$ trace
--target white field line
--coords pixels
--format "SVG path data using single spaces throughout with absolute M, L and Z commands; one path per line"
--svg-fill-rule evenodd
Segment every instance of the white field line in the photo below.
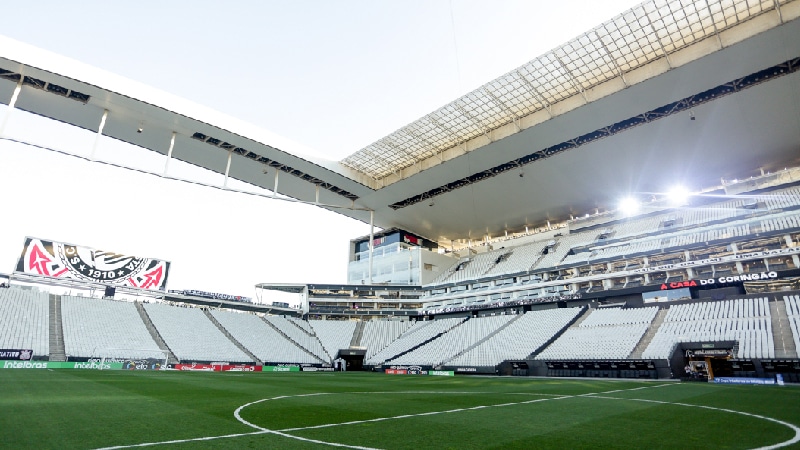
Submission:
M 634 401 L 699 408 L 742 415 L 773 422 L 787 427 L 795 431 L 795 435 L 792 439 L 769 446 L 760 447 L 755 450 L 770 450 L 788 446 L 800 442 L 800 427 L 774 418 L 745 412 L 708 406 L 643 399 L 611 397 L 606 394 L 635 391 L 674 385 L 674 383 L 656 385 L 583 394 L 569 395 L 534 393 L 496 393 L 507 395 L 527 395 L 546 396 L 551 397 L 523 401 L 489 405 L 481 405 L 472 407 L 394 416 L 363 420 L 275 430 L 264 428 L 249 422 L 241 417 L 241 411 L 250 406 L 263 402 L 283 399 L 327 395 L 356 394 L 465 394 L 492 394 L 496 392 L 454 391 L 412 391 L 317 393 L 280 396 L 262 399 L 245 404 L 237 408 L 234 412 L 234 417 L 243 424 L 258 430 L 254 432 L 176 440 L 107 447 L 97 450 L 106 450 L 163 445 L 200 441 L 205 441 L 263 434 L 273 434 L 306 442 L 332 446 L 362 450 L 379 450 L 374 448 L 311 439 L 289 434 L 287 432 L 334 427 L 426 416 L 492 408 L 530 404 L 552 400 L 560 400 L 574 398 L 593 398 L 597 399 Z
M 659 404 L 682 406 L 694 408 L 699 408 L 747 416 L 776 423 L 787 427 L 791 429 L 795 432 L 795 436 L 791 439 L 780 443 L 768 446 L 760 447 L 753 450 L 770 450 L 792 445 L 800 441 L 800 428 L 790 423 L 773 418 L 756 414 L 728 409 L 708 406 L 691 404 L 676 402 L 670 402 L 647 399 L 630 399 L 626 398 L 610 397 L 599 395 L 592 395 L 589 397 L 594 398 L 612 400 L 623 400 L 643 402 Z

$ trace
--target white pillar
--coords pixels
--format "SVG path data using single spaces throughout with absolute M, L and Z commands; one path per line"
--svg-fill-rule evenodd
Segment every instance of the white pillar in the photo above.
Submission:
M 229 154 L 228 154 L 226 167 L 225 171 L 225 175 L 223 187 L 227 188 L 227 184 L 229 176 L 229 174 L 232 158 L 232 150 L 229 150 Z
M 368 249 L 368 284 L 372 286 L 373 280 L 372 274 L 373 272 L 373 251 L 374 243 L 373 245 L 374 235 L 374 211 L 370 209 L 370 229 Z
M 175 142 L 176 138 L 176 132 L 173 131 L 171 137 L 170 144 L 168 150 L 167 157 L 164 168 L 163 174 L 166 175 L 169 167 L 169 163 L 172 157 Z
M 90 155 L 90 159 L 94 160 L 96 151 L 99 144 L 100 137 L 101 137 L 105 126 L 109 110 L 105 109 L 102 116 L 98 129 L 94 143 Z
M 20 75 L 20 79 L 17 84 L 8 105 L 8 109 L 7 110 L 4 118 L 2 124 L 0 124 L 0 137 L 3 137 L 6 125 L 14 108 L 20 92 L 22 85 L 24 76 Z

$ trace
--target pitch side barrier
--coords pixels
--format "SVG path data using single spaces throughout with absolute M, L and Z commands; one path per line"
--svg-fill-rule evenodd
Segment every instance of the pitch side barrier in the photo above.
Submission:
M 671 378 L 671 372 L 668 360 L 580 360 L 558 361 L 530 361 L 530 375 L 538 376 L 559 377 L 611 378 L 648 379 Z
M 268 363 L 263 365 L 241 364 L 217 363 L 186 363 L 173 365 L 170 369 L 174 370 L 189 371 L 228 372 L 232 371 L 237 372 L 332 372 L 336 369 L 329 364 L 309 363 Z
M 0 369 L 82 369 L 105 370 L 123 370 L 123 363 L 84 362 L 63 362 L 30 360 L 26 361 L 14 360 L 4 360 L 0 362 Z
M 368 369 L 374 372 L 396 375 L 434 375 L 443 376 L 466 375 L 497 375 L 498 371 L 496 366 L 444 366 L 418 365 L 390 365 L 382 365 L 374 366 Z
M 202 363 L 184 363 L 165 365 L 160 360 L 150 359 L 108 360 L 85 358 L 85 361 L 66 361 L 62 362 L 30 360 L 0 360 L 0 369 L 79 369 L 102 370 L 164 370 L 210 372 L 334 372 L 334 367 L 323 364 L 286 364 L 264 365 L 217 363 L 212 364 Z

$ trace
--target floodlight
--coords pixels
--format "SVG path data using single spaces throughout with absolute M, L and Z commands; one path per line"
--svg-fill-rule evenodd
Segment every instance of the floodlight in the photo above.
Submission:
M 626 197 L 618 202 L 618 211 L 619 211 L 626 215 L 632 215 L 638 212 L 641 205 L 639 201 L 632 197 Z
M 685 186 L 677 185 L 671 188 L 667 193 L 667 197 L 670 203 L 674 205 L 682 205 L 687 203 L 690 193 L 688 189 Z

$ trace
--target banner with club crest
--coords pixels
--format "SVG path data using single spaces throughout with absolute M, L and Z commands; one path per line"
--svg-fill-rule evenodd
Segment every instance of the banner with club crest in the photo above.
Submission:
M 126 255 L 49 240 L 26 237 L 24 247 L 17 264 L 16 271 L 32 275 L 38 275 L 64 279 L 72 279 L 118 286 L 126 286 L 145 289 L 165 290 L 170 266 L 170 262 L 157 259 Z

